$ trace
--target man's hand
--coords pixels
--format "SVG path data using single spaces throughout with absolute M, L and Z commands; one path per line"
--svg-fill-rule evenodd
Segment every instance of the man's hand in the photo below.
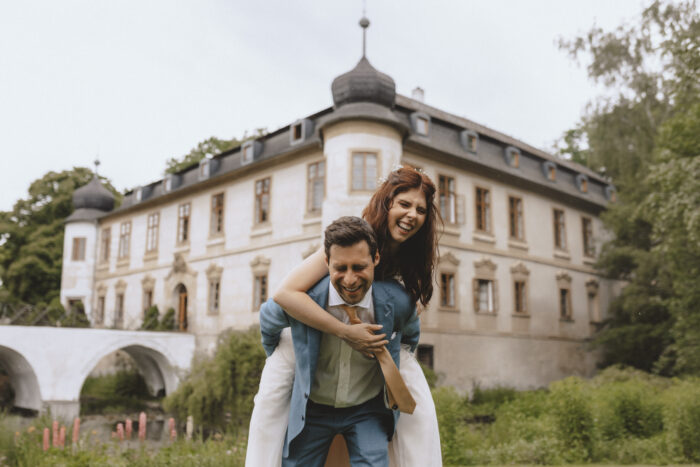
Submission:
M 387 334 L 374 334 L 374 332 L 382 330 L 382 325 L 366 323 L 360 323 L 362 324 L 346 325 L 342 334 L 338 335 L 353 348 L 369 358 L 374 358 L 374 351 L 380 350 L 384 346 L 388 344 L 388 341 L 384 339 Z

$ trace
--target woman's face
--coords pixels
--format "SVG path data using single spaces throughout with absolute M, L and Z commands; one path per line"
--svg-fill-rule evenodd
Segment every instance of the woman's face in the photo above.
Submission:
M 398 244 L 402 243 L 413 236 L 423 225 L 425 221 L 427 213 L 427 206 L 425 196 L 419 188 L 414 188 L 396 195 L 393 199 L 388 214 L 388 226 L 390 235 L 393 241 Z

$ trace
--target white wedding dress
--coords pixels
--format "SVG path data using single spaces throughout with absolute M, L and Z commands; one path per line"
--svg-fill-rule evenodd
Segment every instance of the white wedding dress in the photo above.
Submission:
M 290 328 L 286 328 L 282 333 L 279 344 L 271 356 L 267 358 L 261 377 L 259 390 L 254 400 L 255 406 L 251 417 L 245 467 L 277 467 L 281 465 L 283 445 L 287 426 L 294 375 L 295 359 Z M 403 346 L 400 353 L 400 372 L 417 404 L 413 414 L 401 414 L 399 418 L 393 438 L 389 445 L 390 467 L 442 467 L 439 433 L 435 408 L 431 393 L 423 372 L 413 354 Z

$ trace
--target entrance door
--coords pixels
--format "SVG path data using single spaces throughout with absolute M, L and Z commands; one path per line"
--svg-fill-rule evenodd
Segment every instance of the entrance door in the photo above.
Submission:
M 178 306 L 178 329 L 181 331 L 186 331 L 188 326 L 187 317 L 187 301 L 188 303 L 187 295 L 187 291 L 185 287 L 181 284 L 178 288 L 179 303 Z

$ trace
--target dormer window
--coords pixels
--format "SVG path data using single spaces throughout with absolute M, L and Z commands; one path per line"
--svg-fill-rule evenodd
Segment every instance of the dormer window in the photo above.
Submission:
M 301 140 L 302 138 L 303 140 L 303 124 L 302 122 L 298 122 L 292 126 L 292 132 L 291 139 L 292 137 L 292 142 L 296 142 Z
M 250 144 L 246 143 L 242 148 L 242 163 L 245 164 L 252 162 L 254 155 L 254 149 L 252 144 Z
M 605 195 L 607 200 L 611 202 L 616 202 L 616 192 L 615 188 L 611 185 L 607 185 L 605 189 Z
M 588 191 L 588 178 L 586 175 L 582 174 L 578 174 L 576 177 L 576 183 L 579 190 L 583 193 L 587 193 Z
M 164 191 L 166 192 L 170 192 L 173 188 L 173 174 L 167 174 L 164 179 Z
M 137 202 L 141 202 L 143 198 L 143 191 L 142 187 L 139 187 L 135 189 L 134 193 L 136 201 Z
M 556 165 L 554 162 L 550 161 L 546 161 L 543 165 L 543 171 L 545 176 L 548 180 L 553 182 L 556 181 Z
M 313 122 L 309 119 L 302 119 L 297 121 L 290 126 L 290 144 L 293 145 L 301 142 L 310 137 L 313 131 Z
M 210 174 L 210 159 L 206 158 L 205 158 L 200 161 L 199 166 L 199 180 L 203 180 L 209 178 Z
M 505 160 L 507 165 L 514 168 L 519 168 L 519 161 L 521 153 L 519 149 L 512 146 L 509 146 L 505 149 L 504 154 Z
M 422 135 L 428 135 L 429 129 L 429 122 L 426 118 L 420 117 L 418 117 L 416 123 L 416 127 L 417 133 L 421 134 Z
M 478 134 L 474 131 L 470 130 L 463 130 L 460 134 L 460 141 L 464 149 L 469 152 L 475 154 L 477 153 L 479 138 Z
M 410 115 L 411 121 L 414 130 L 416 134 L 423 136 L 428 136 L 430 131 L 430 118 L 427 114 L 420 112 L 416 112 Z

